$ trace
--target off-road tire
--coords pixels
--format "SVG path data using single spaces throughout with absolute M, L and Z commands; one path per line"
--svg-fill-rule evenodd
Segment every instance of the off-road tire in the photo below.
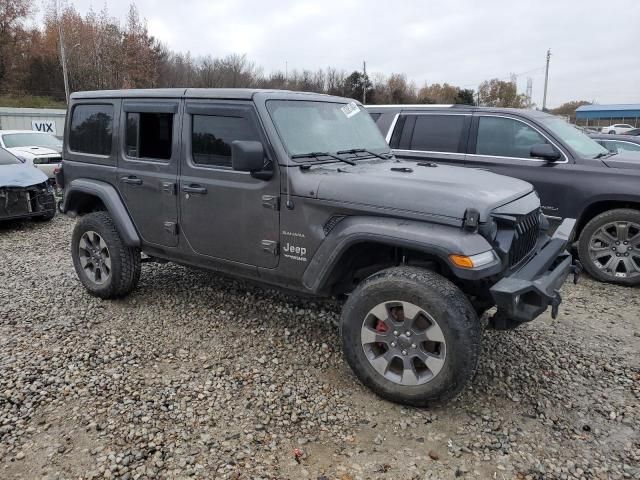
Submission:
M 380 396 L 393 402 L 421 407 L 445 404 L 459 394 L 475 374 L 480 356 L 482 328 L 473 307 L 465 295 L 453 284 L 442 276 L 424 269 L 411 267 L 394 267 L 374 274 L 366 279 L 351 293 L 342 311 L 340 327 L 345 358 L 359 380 Z M 438 324 L 446 341 L 447 352 L 444 365 L 437 375 L 425 384 L 413 386 L 402 385 L 389 380 L 375 370 L 365 355 L 361 340 L 361 330 L 364 319 L 374 306 L 385 301 L 405 301 L 413 303 L 426 311 Z
M 640 224 L 640 211 L 633 209 L 614 209 L 602 213 L 596 216 L 587 223 L 580 234 L 578 245 L 578 252 L 579 258 L 586 271 L 594 278 L 599 281 L 628 286 L 635 286 L 640 285 L 640 275 L 633 278 L 622 278 L 609 275 L 604 272 L 594 264 L 589 255 L 589 243 L 592 236 L 597 230 L 608 223 L 618 221 L 629 221 Z
M 72 236 L 71 248 L 72 258 L 76 272 L 81 282 L 91 295 L 105 299 L 111 299 L 125 296 L 135 289 L 139 280 L 141 271 L 141 259 L 139 250 L 125 245 L 120 236 L 113 221 L 108 213 L 100 211 L 85 215 L 76 223 Z M 95 231 L 103 238 L 108 247 L 110 255 L 112 268 L 110 278 L 103 284 L 99 285 L 93 282 L 86 274 L 81 266 L 79 256 L 79 243 L 82 236 L 86 231 Z

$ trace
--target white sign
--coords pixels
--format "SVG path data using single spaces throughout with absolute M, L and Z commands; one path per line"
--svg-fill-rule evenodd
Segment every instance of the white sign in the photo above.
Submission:
M 56 128 L 55 121 L 51 120 L 32 120 L 32 130 L 45 133 L 49 133 L 55 135 L 56 133 Z
M 360 112 L 360 110 L 355 102 L 351 102 L 348 104 L 344 105 L 341 109 L 348 119 Z

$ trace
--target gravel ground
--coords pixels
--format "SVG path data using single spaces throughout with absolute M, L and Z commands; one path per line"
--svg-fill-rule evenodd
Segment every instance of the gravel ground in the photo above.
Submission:
M 484 478 L 509 479 L 640 478 L 640 290 L 596 283 L 586 278 L 577 286 L 567 284 L 563 290 L 564 304 L 557 322 L 546 316 L 513 332 L 485 332 L 482 364 L 471 386 L 450 406 L 432 410 L 406 408 L 380 400 L 358 383 L 343 360 L 334 322 L 340 305 L 304 300 L 175 265 L 144 264 L 140 288 L 127 299 L 103 302 L 88 295 L 76 279 L 68 250 L 73 221 L 58 215 L 51 224 L 20 222 L 0 226 L 0 478 L 286 478 L 315 480 Z

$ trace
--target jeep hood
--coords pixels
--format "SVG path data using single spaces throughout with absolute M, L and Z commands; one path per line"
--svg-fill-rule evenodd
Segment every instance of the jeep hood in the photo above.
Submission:
M 437 166 L 421 166 L 415 162 L 400 161 L 362 162 L 354 166 L 341 165 L 331 174 L 322 175 L 317 188 L 317 198 L 346 204 L 376 207 L 392 211 L 394 215 L 402 215 L 401 211 L 431 217 L 445 217 L 458 220 L 463 219 L 466 210 L 472 208 L 478 210 L 481 222 L 485 222 L 493 209 L 511 202 L 532 192 L 533 188 L 531 184 L 520 180 L 477 169 L 431 164 Z
M 48 180 L 48 176 L 40 170 L 28 164 L 13 164 L 9 165 L 0 165 L 0 188 L 7 187 L 26 187 L 42 183 Z

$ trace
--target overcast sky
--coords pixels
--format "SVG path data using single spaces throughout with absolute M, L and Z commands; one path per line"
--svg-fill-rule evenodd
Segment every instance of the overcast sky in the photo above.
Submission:
M 549 79 L 548 106 L 553 107 L 570 100 L 587 100 L 602 103 L 640 103 L 640 0 L 561 0 L 460 0 L 453 2 L 429 0 L 324 0 L 313 2 L 288 0 L 136 0 L 136 4 L 151 33 L 174 50 L 199 55 L 222 56 L 231 53 L 244 53 L 267 72 L 277 69 L 305 69 L 332 66 L 349 71 L 361 68 L 365 59 L 369 73 L 403 72 L 417 84 L 443 82 L 474 89 L 483 80 L 493 78 L 508 79 L 511 73 L 518 74 L 518 89 L 524 94 L 528 76 L 533 80 L 533 102 L 542 106 L 545 56 L 548 48 L 552 51 Z M 130 0 L 107 0 L 110 13 L 124 23 Z M 81 12 L 102 9 L 105 0 L 68 0 Z

